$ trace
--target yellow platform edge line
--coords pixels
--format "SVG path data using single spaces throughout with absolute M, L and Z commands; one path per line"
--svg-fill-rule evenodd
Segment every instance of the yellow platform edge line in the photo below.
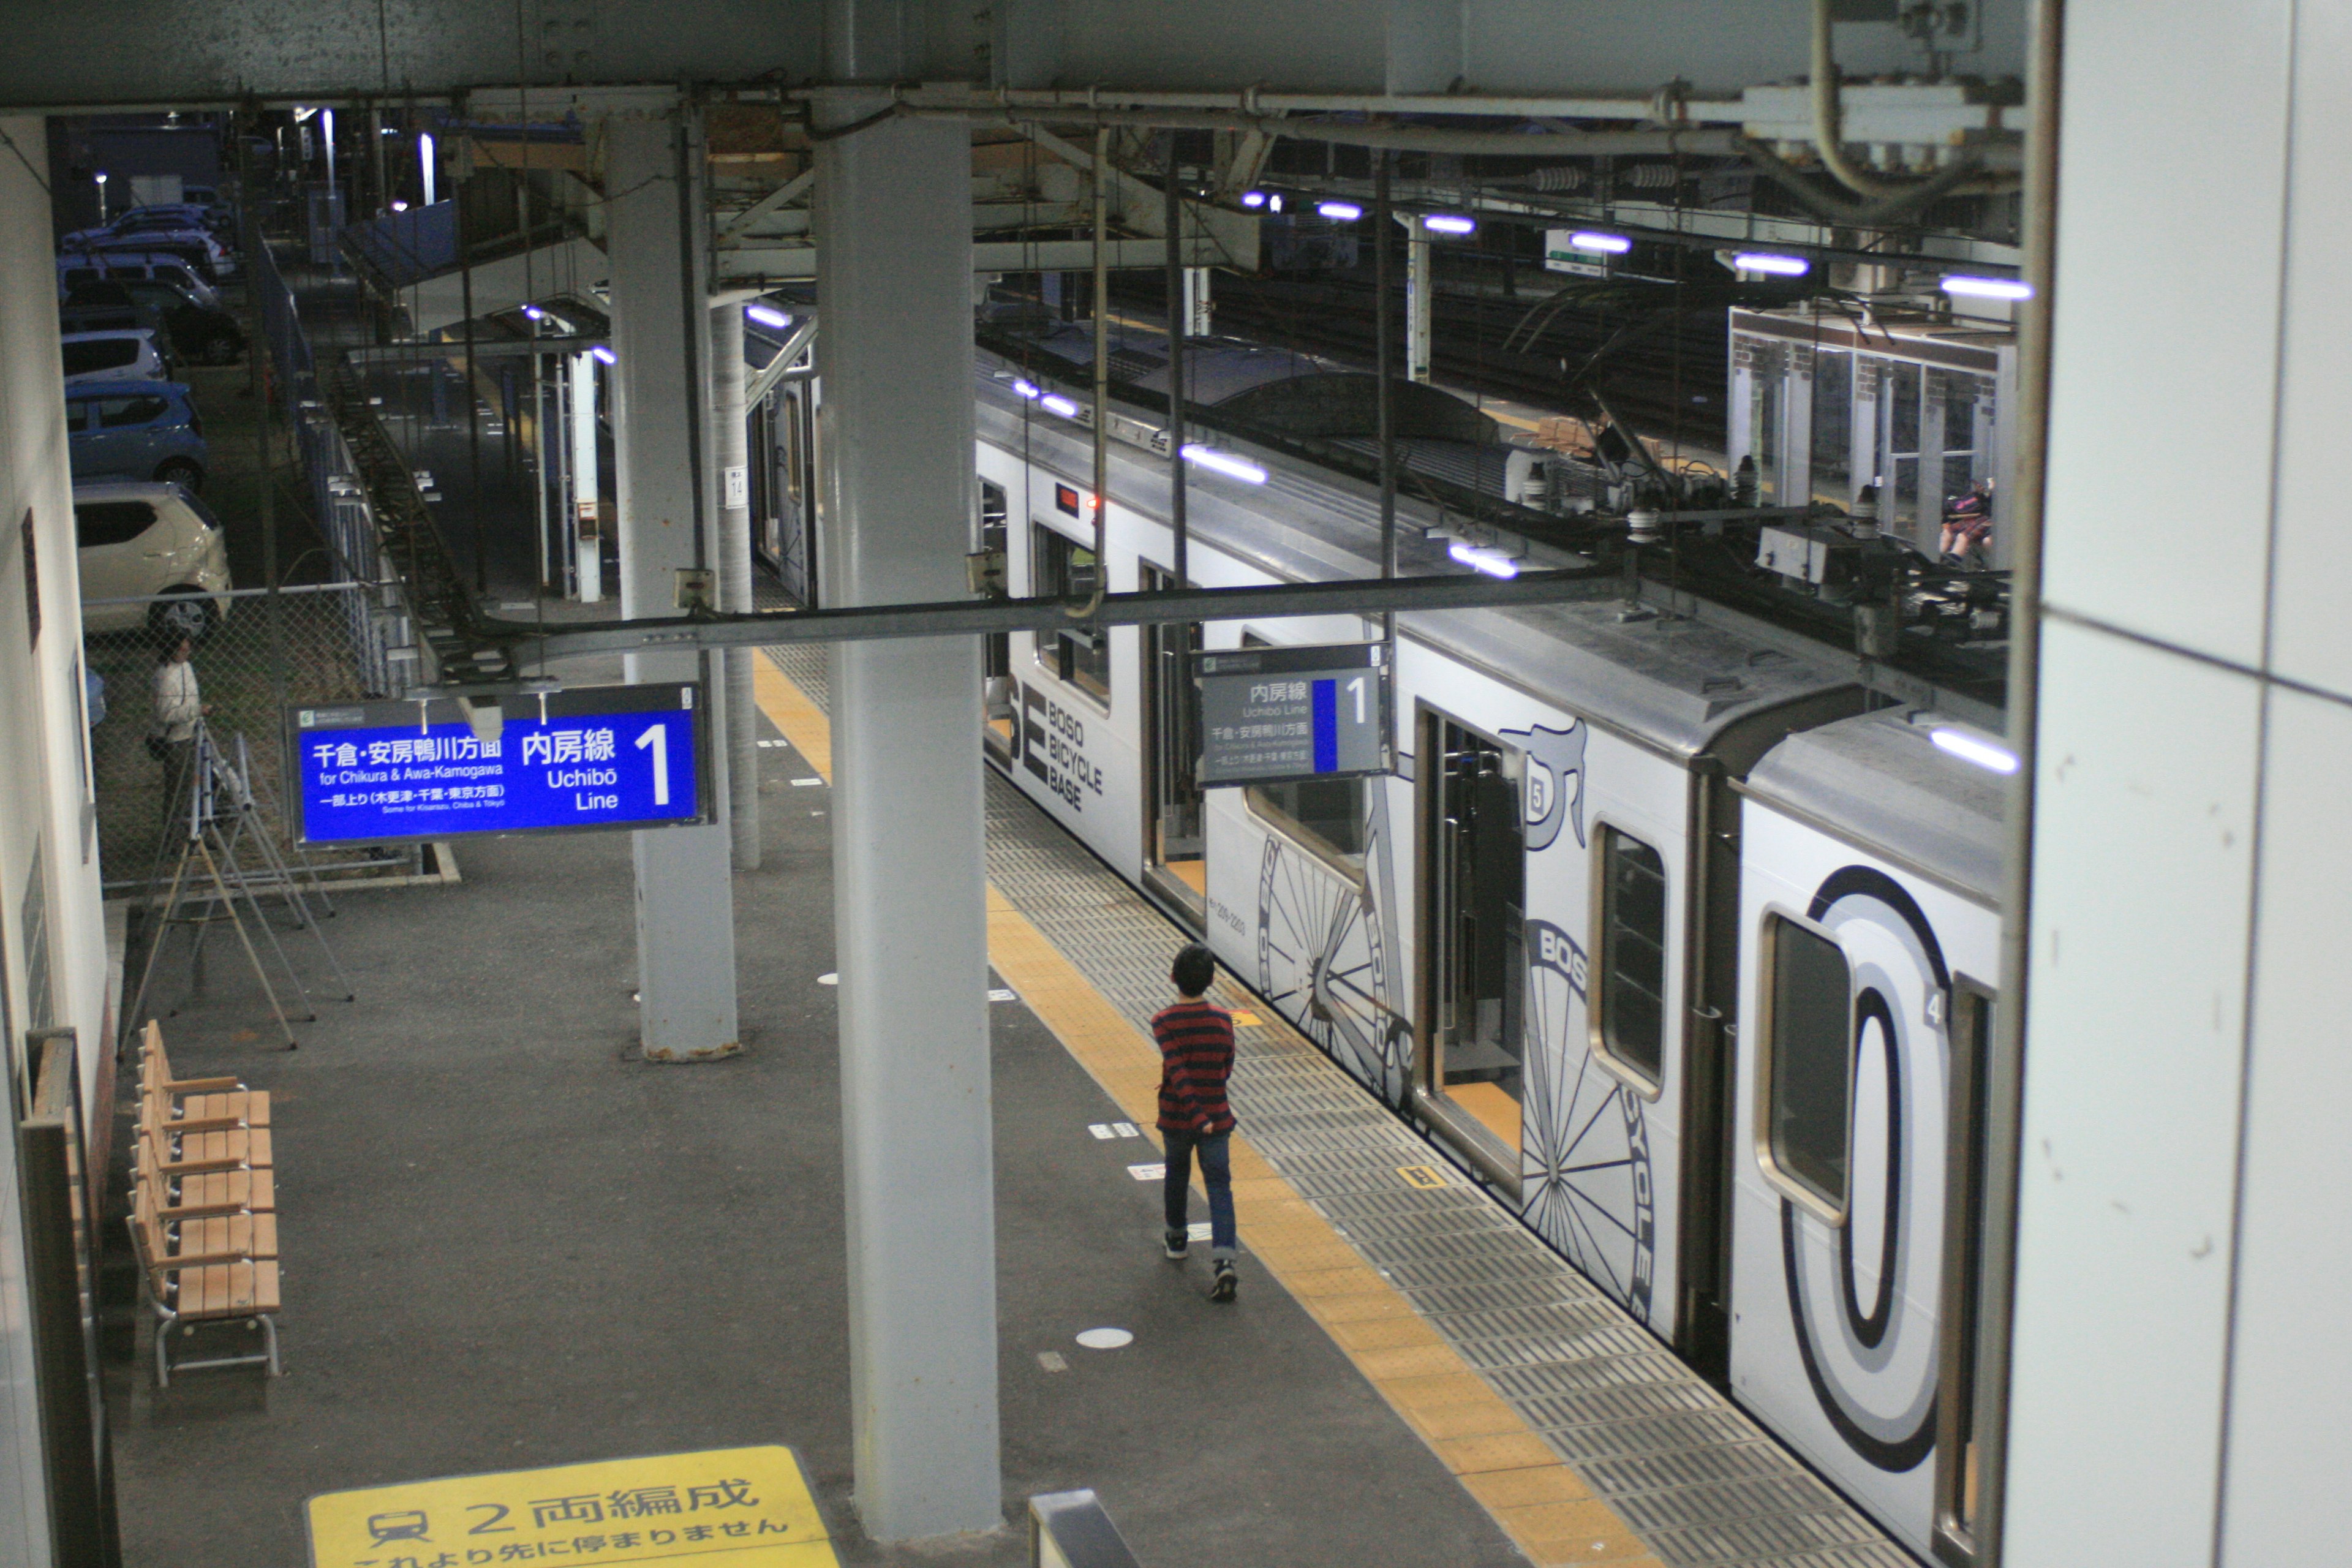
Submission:
M 1324 1330 L 1349 1362 L 1536 1564 L 1608 1563 L 1622 1568 L 1663 1568 L 1633 1531 L 1468 1364 L 1308 1202 L 1237 1132 L 1232 1152 L 1236 1220 L 1251 1253 Z M 1120 1110 L 1156 1145 L 1158 1050 L 992 882 L 987 890 L 990 960 L 999 973 Z M 830 719 L 769 658 L 755 664 L 755 700 L 775 728 L 830 783 Z M 1245 994 L 1219 998 L 1248 1005 Z

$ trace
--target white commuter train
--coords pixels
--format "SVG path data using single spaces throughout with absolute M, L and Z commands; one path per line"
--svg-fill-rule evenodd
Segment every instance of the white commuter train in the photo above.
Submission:
M 1969 1412 L 1977 1240 L 1983 1227 L 1980 1096 L 1999 931 L 2000 780 L 1932 743 L 1936 716 L 1882 705 L 1833 667 L 1697 622 L 1586 603 L 1398 617 L 1391 776 L 1202 792 L 1192 784 L 1193 710 L 1183 650 L 1377 639 L 1380 623 L 1353 616 L 1018 634 L 994 640 L 986 745 L 1003 773 L 1068 830 L 1195 931 L 1269 1003 L 1517 1210 L 1534 1230 L 1922 1556 L 1962 1563 L 1974 1489 Z M 1167 459 L 1127 440 L 1112 443 L 1104 560 L 1094 558 L 1090 433 L 1045 411 L 1013 368 L 982 354 L 976 423 L 984 541 L 1003 549 L 1013 595 L 1129 592 L 1173 583 Z M 1359 480 L 1220 437 L 1267 473 L 1263 484 L 1199 467 L 1188 478 L 1190 578 L 1210 588 L 1378 575 L 1378 496 Z M 1459 571 L 1423 533 L 1433 512 L 1401 500 L 1402 573 Z M 778 412 L 794 462 L 810 454 L 809 385 Z M 769 549 L 786 566 L 815 559 L 804 540 Z M 803 470 L 774 481 L 795 498 L 814 495 Z M 1149 436 L 1153 416 L 1131 409 L 1118 428 Z

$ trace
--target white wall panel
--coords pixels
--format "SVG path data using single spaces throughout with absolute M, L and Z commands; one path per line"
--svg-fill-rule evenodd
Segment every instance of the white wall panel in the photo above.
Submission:
M 2256 680 L 2107 634 L 2055 622 L 2045 628 L 2022 1150 L 2006 1568 L 2080 1568 L 2098 1563 L 2204 1568 L 2210 1562 L 2228 1299 L 2255 781 L 2258 689 Z
M 2283 335 L 2272 658 L 2274 674 L 2352 696 L 2352 619 L 2344 613 L 2352 597 L 2352 552 L 2345 549 L 2345 437 L 2352 429 L 2352 296 L 2342 286 L 2347 256 L 2352 249 L 2352 7 L 2304 5 L 2296 14 L 2294 128 L 2284 303 L 2291 330 Z
M 2097 0 L 2067 7 L 2043 594 L 2051 604 L 2251 667 L 2260 659 L 2276 354 L 2278 256 L 2286 129 L 2289 0 L 2219 5 L 2179 0 Z M 2206 465 L 2230 475 L 2223 505 L 2156 503 L 2167 479 Z M 2193 215 L 2218 230 L 2165 240 L 2158 215 Z
M 2342 1561 L 2352 1540 L 2352 1489 L 2344 1486 L 2343 1411 L 2352 1404 L 2352 1342 L 2339 1329 L 2352 1295 L 2352 1226 L 2345 1221 L 2345 1195 L 2352 1193 L 2352 1052 L 2345 1048 L 2342 1016 L 2345 939 L 2352 931 L 2352 832 L 2342 809 L 2352 766 L 2352 708 L 2281 689 L 2272 697 L 2263 796 L 2226 1473 L 2223 1568 Z

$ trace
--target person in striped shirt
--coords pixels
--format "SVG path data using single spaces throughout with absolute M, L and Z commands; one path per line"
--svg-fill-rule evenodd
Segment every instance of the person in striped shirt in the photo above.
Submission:
M 1189 1252 L 1189 1192 L 1192 1164 L 1196 1152 L 1208 1194 L 1212 1227 L 1213 1300 L 1230 1303 L 1237 1295 L 1236 1232 L 1230 1175 L 1229 1142 L 1235 1121 L 1226 1099 L 1226 1085 L 1235 1056 L 1232 1015 L 1203 1000 L 1214 976 L 1214 959 L 1208 947 L 1195 942 L 1181 949 L 1173 961 L 1171 976 L 1181 1000 L 1154 1016 L 1151 1027 L 1163 1060 L 1157 1122 L 1164 1145 L 1165 1257 L 1181 1261 Z

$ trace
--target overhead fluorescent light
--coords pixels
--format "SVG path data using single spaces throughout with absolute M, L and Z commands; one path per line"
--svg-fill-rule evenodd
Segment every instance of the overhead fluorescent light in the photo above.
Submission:
M 1764 253 L 1739 253 L 1735 258 L 1735 266 L 1738 270 L 1755 272 L 1774 276 L 1795 277 L 1805 275 L 1810 269 L 1810 262 L 1802 258 Z
M 1948 295 L 2014 301 L 2022 301 L 2032 298 L 2034 291 L 2032 285 L 2021 280 L 1958 275 L 1942 278 L 1940 289 Z
M 616 357 L 613 350 L 604 345 L 595 345 L 590 350 L 596 360 L 609 366 L 616 363 Z
M 1466 236 L 1475 232 L 1477 226 L 1474 218 L 1456 215 L 1439 214 L 1425 216 L 1423 220 L 1423 227 L 1433 232 L 1458 236 Z
M 1040 389 L 1032 383 L 1025 380 L 1016 379 L 1012 384 L 1012 388 L 1019 396 L 1028 400 L 1035 400 L 1041 396 Z
M 1491 546 L 1475 545 L 1464 541 L 1456 540 L 1447 547 L 1450 558 L 1487 574 L 1506 579 L 1517 577 L 1519 568 L 1516 559 Z
M 1325 201 L 1318 204 L 1316 210 L 1319 216 L 1328 219 L 1343 222 L 1351 222 L 1360 219 L 1363 209 L 1356 204 L 1341 201 Z
M 1631 251 L 1633 241 L 1625 237 L 1597 231 L 1580 231 L 1571 234 L 1569 244 L 1575 249 L 1599 254 L 1622 255 Z
M 793 318 L 789 315 L 761 303 L 753 303 L 747 306 L 744 312 L 747 319 L 761 325 L 778 330 L 791 327 Z
M 2020 764 L 2017 755 L 2005 748 L 1956 728 L 1938 728 L 1931 731 L 1931 740 L 1938 749 L 1970 763 L 2004 775 L 2016 773 Z
M 1181 449 L 1185 459 L 1205 468 L 1253 484 L 1265 484 L 1268 477 L 1267 471 L 1254 462 L 1202 444 L 1187 444 Z
M 526 304 L 521 307 L 521 313 L 528 319 L 533 321 L 543 321 L 546 313 L 534 304 Z
M 1244 193 L 1241 198 L 1241 205 L 1246 208 L 1254 209 L 1265 206 L 1267 201 L 1266 193 L 1260 191 L 1253 190 Z
M 1048 394 L 1042 396 L 1041 403 L 1048 411 L 1066 419 L 1076 419 L 1080 412 L 1079 405 L 1073 401 L 1058 395 Z

